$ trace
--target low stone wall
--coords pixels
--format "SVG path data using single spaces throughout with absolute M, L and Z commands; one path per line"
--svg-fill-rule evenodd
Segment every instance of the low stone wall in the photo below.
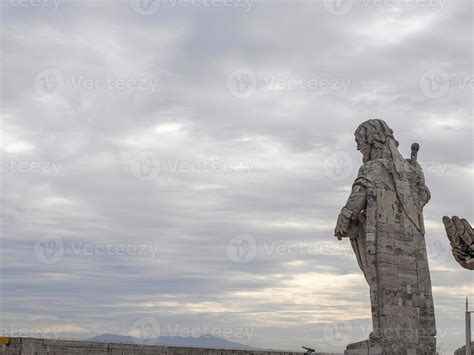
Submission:
M 101 355 L 202 355 L 301 355 L 301 352 L 252 351 L 244 350 L 227 350 L 196 348 L 169 347 L 159 346 L 137 345 L 81 341 L 57 340 L 26 338 L 8 338 L 8 344 L 4 344 L 0 345 L 0 353 L 12 355 L 36 355 L 51 354 L 58 355 L 71 354 L 80 355 L 84 354 Z M 321 352 L 314 355 L 326 355 Z

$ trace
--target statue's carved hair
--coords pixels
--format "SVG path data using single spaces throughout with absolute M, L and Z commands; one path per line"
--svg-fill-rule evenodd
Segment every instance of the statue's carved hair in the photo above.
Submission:
M 387 140 L 388 136 L 393 138 L 393 131 L 383 120 L 379 119 L 372 119 L 362 123 L 356 130 L 355 135 L 360 137 L 365 142 L 370 145 L 374 145 L 377 146 L 382 145 L 386 145 Z
M 357 129 L 355 133 L 355 136 L 360 138 L 362 142 L 369 145 L 373 148 L 371 154 L 371 158 L 375 157 L 389 159 L 395 159 L 394 154 L 399 154 L 397 148 L 399 143 L 394 138 L 392 129 L 388 126 L 386 122 L 380 119 L 372 119 L 362 123 Z M 390 141 L 395 145 L 395 149 L 390 148 Z

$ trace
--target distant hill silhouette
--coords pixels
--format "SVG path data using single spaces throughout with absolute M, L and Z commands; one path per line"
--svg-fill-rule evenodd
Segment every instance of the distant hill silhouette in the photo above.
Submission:
M 133 344 L 150 344 L 164 346 L 187 347 L 222 349 L 249 350 L 259 350 L 259 349 L 233 342 L 231 342 L 221 338 L 209 335 L 205 335 L 198 337 L 186 337 L 164 336 L 154 339 L 155 340 L 142 341 L 141 339 L 128 336 L 112 334 L 103 334 L 87 339 L 88 341 L 114 343 Z

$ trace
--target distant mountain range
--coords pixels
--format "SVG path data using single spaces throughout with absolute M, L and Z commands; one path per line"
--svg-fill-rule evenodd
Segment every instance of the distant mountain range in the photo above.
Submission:
M 184 337 L 164 336 L 154 339 L 150 339 L 145 342 L 140 339 L 129 336 L 110 334 L 103 334 L 87 339 L 88 341 L 113 343 L 134 344 L 150 344 L 162 346 L 189 347 L 223 349 L 248 350 L 261 350 L 252 347 L 237 343 L 231 342 L 221 338 L 208 335 L 197 337 Z

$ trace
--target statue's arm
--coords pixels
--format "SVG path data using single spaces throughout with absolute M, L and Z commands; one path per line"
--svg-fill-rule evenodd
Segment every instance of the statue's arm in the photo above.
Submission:
M 343 238 L 348 236 L 349 229 L 352 223 L 358 221 L 359 213 L 365 209 L 367 200 L 367 191 L 366 187 L 362 184 L 355 183 L 346 204 L 342 209 L 338 217 L 337 224 L 335 230 L 335 236 L 339 239 Z

